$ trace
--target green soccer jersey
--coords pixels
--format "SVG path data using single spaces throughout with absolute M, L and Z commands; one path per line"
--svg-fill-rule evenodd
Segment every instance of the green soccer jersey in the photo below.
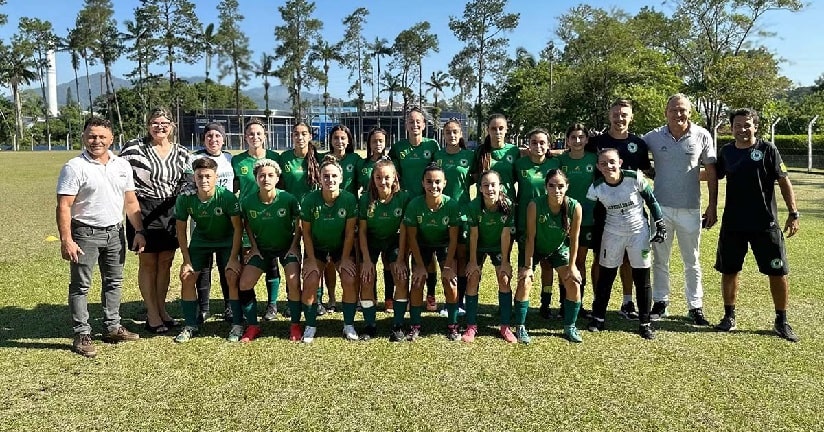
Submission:
M 274 251 L 282 251 L 288 249 L 292 242 L 296 219 L 300 217 L 299 206 L 296 198 L 288 192 L 277 189 L 275 197 L 271 203 L 267 204 L 261 202 L 258 193 L 248 195 L 241 200 L 240 205 L 243 216 L 252 232 L 259 250 Z
M 399 172 L 401 188 L 407 190 L 413 198 L 424 194 L 422 183 L 423 173 L 425 169 L 433 159 L 435 154 L 440 148 L 438 144 L 435 140 L 428 138 L 423 138 L 421 143 L 417 146 L 412 146 L 408 140 L 404 139 L 394 144 L 390 150 L 390 156 Z
M 510 233 L 514 234 L 515 219 L 512 214 L 507 215 L 497 209 L 493 211 L 486 208 L 482 197 L 477 197 L 469 203 L 466 209 L 469 226 L 478 228 L 478 235 L 477 252 L 501 253 L 501 235 L 504 229 L 510 230 Z
M 474 155 L 474 151 L 463 149 L 454 154 L 450 154 L 445 150 L 438 151 L 435 155 L 434 160 L 444 171 L 446 182 L 446 186 L 443 193 L 457 201 L 462 206 L 470 201 L 469 188 L 472 178 L 470 175 Z
M 232 192 L 222 187 L 216 187 L 214 195 L 206 201 L 201 201 L 195 192 L 182 194 L 177 197 L 174 213 L 175 220 L 184 221 L 191 217 L 195 224 L 190 244 L 199 246 L 212 247 L 231 247 L 234 233 L 231 217 L 240 214 L 238 200 Z
M 595 172 L 597 171 L 597 157 L 594 153 L 586 152 L 582 158 L 578 159 L 573 159 L 568 152 L 563 154 L 558 158 L 561 168 L 566 175 L 569 182 L 569 186 L 566 195 L 578 201 L 582 208 L 582 226 L 590 226 L 594 225 L 593 216 L 594 201 L 586 199 L 587 192 L 594 179 Z
M 370 203 L 370 197 L 367 192 L 360 198 L 359 213 L 359 219 L 367 222 L 367 239 L 370 241 L 374 240 L 380 242 L 397 237 L 403 218 L 404 210 L 409 202 L 409 196 L 408 192 L 401 190 L 393 195 L 389 201 L 385 202 L 377 201 Z
M 260 160 L 247 152 L 243 152 L 232 157 L 231 164 L 234 171 L 235 178 L 239 180 L 239 196 L 243 197 L 249 194 L 256 193 L 258 189 L 253 170 L 255 163 Z M 280 163 L 280 158 L 278 154 L 271 150 L 266 150 L 264 157 L 274 161 Z
M 357 179 L 358 173 L 358 169 L 361 165 L 363 159 L 356 153 L 348 153 L 343 158 L 338 161 L 342 169 L 343 175 L 343 179 L 340 186 L 341 190 L 346 190 L 353 194 L 357 197 L 359 186 Z
M 291 193 L 300 203 L 305 195 L 311 191 L 318 188 L 307 185 L 307 175 L 305 165 L 305 157 L 297 157 L 292 149 L 281 153 L 280 158 L 280 165 L 282 170 L 281 181 L 283 189 Z M 318 153 L 318 164 L 322 159 L 322 155 Z
M 502 148 L 498 149 L 492 149 L 490 161 L 490 170 L 496 171 L 499 175 L 501 180 L 501 184 L 506 195 L 513 200 L 515 199 L 515 188 L 514 186 L 516 181 L 514 163 L 521 157 L 519 148 L 515 145 L 506 142 Z M 475 150 L 475 161 L 473 170 L 480 175 L 483 171 L 480 166 L 480 150 Z
M 340 194 L 332 205 L 327 205 L 322 196 L 322 191 L 316 190 L 307 194 L 301 203 L 301 220 L 312 223 L 311 237 L 315 248 L 326 252 L 336 251 L 342 248 L 344 240 L 346 223 L 348 219 L 357 218 L 357 200 L 354 195 L 341 189 Z
M 417 227 L 417 238 L 420 246 L 431 247 L 444 247 L 449 245 L 449 228 L 459 226 L 461 222 L 458 202 L 444 195 L 441 205 L 437 210 L 431 210 L 426 203 L 425 196 L 419 196 L 412 199 L 406 209 L 403 222 L 408 227 Z
M 517 227 L 518 231 L 521 235 L 525 235 L 526 221 L 526 212 L 529 202 L 535 198 L 546 195 L 545 179 L 547 174 L 550 170 L 559 168 L 559 161 L 555 158 L 546 158 L 542 163 L 538 164 L 534 163 L 527 155 L 517 160 L 514 165 L 516 171 L 518 188 L 518 218 Z
M 372 178 L 372 174 L 376 161 L 367 158 L 365 159 L 361 159 L 360 164 L 358 168 L 358 173 L 357 178 L 358 186 L 362 188 L 362 195 L 367 195 L 371 184 Z
M 554 252 L 566 242 L 568 236 L 563 227 L 563 219 L 560 212 L 554 215 L 549 208 L 548 198 L 544 197 L 537 197 L 531 201 L 536 203 L 536 232 L 534 250 L 536 254 L 546 255 Z M 568 225 L 571 226 L 575 208 L 578 206 L 578 202 L 571 198 L 567 197 L 568 207 Z

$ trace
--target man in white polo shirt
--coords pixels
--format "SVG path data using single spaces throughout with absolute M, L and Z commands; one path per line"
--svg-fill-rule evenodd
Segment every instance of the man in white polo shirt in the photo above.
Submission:
M 674 238 L 677 236 L 685 274 L 685 292 L 690 319 L 697 325 L 710 325 L 703 314 L 703 294 L 701 269 L 699 259 L 700 228 L 710 228 L 717 222 L 717 191 L 718 183 L 715 172 L 716 151 L 712 137 L 708 131 L 690 121 L 692 106 L 686 95 L 679 93 L 668 98 L 665 112 L 667 124 L 651 131 L 643 137 L 653 155 L 655 172 L 654 183 L 654 192 L 663 212 L 667 230 L 672 234 L 663 242 L 653 244 L 653 306 L 650 315 L 653 320 L 666 316 L 670 290 L 670 259 Z M 707 178 L 708 202 L 705 212 L 701 214 L 701 178 Z M 707 175 L 701 175 L 702 163 Z
M 137 232 L 132 249 L 139 254 L 145 245 L 140 209 L 134 192 L 135 186 L 131 167 L 128 162 L 114 155 L 109 149 L 113 141 L 112 127 L 108 120 L 93 117 L 88 119 L 84 126 L 83 139 L 86 151 L 64 164 L 58 179 L 56 219 L 61 242 L 61 256 L 70 262 L 69 306 L 72 316 L 74 332 L 73 350 L 86 357 L 95 357 L 96 351 L 91 339 L 87 297 L 95 264 L 99 264 L 102 282 L 101 300 L 106 330 L 103 336 L 103 341 L 114 342 L 137 340 L 140 336 L 125 329 L 120 323 L 121 286 L 126 250 L 126 241 L 122 222 L 124 211 Z

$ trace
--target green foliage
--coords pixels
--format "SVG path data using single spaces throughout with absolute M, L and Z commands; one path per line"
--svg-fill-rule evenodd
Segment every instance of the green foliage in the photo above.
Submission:
M 409 28 L 401 31 L 396 37 L 393 45 L 394 63 L 400 70 L 400 83 L 402 87 L 409 90 L 402 92 L 403 100 L 403 111 L 407 111 L 409 104 L 414 98 L 413 86 L 417 81 L 419 90 L 418 95 L 418 103 L 421 104 L 423 78 L 422 73 L 422 59 L 431 51 L 439 51 L 437 35 L 431 33 L 431 26 L 429 22 L 424 21 L 415 24 Z M 416 75 L 412 71 L 416 66 L 418 70 Z
M 304 0 L 288 0 L 284 5 L 277 7 L 284 24 L 276 26 L 274 32 L 277 43 L 275 49 L 275 56 L 281 63 L 275 70 L 276 75 L 289 92 L 289 99 L 292 103 L 292 115 L 296 118 L 302 118 L 304 113 L 301 92 L 309 88 L 316 81 L 319 74 L 310 57 L 312 42 L 320 39 L 320 32 L 323 27 L 323 22 L 316 18 L 312 17 L 316 7 L 315 3 Z
M 219 65 L 219 79 L 228 76 L 232 76 L 232 85 L 234 89 L 234 106 L 239 116 L 241 108 L 241 88 L 247 85 L 251 77 L 253 68 L 248 36 L 240 30 L 244 17 L 238 13 L 238 0 L 223 0 L 218 6 L 220 22 L 217 38 Z

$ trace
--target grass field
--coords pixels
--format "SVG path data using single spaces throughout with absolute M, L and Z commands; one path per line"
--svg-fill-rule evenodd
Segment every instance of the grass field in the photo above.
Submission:
M 824 225 L 824 176 L 791 172 L 802 216 L 800 233 L 788 241 L 791 272 L 790 320 L 802 340 L 794 345 L 772 335 L 773 310 L 766 281 L 749 256 L 742 277 L 737 332 L 725 334 L 686 325 L 681 270 L 675 268 L 671 317 L 659 322 L 656 341 L 644 341 L 634 333 L 638 323 L 622 321 L 615 312 L 621 295 L 614 294 L 605 334 L 583 332 L 584 344 L 572 345 L 561 338 L 561 321 L 540 319 L 534 306 L 527 319 L 534 340 L 530 346 L 506 344 L 496 336 L 496 288 L 488 268 L 481 288 L 481 336 L 473 345 L 447 341 L 441 334 L 446 319 L 430 314 L 424 320 L 424 338 L 416 343 L 389 344 L 389 317 L 379 312 L 380 339 L 365 343 L 348 343 L 340 336 L 341 314 L 320 318 L 319 337 L 312 346 L 287 342 L 287 321 L 264 323 L 264 337 L 250 344 L 225 343 L 228 324 L 209 320 L 202 336 L 183 346 L 174 344 L 171 336 L 144 337 L 138 342 L 110 346 L 97 340 L 98 358 L 87 359 L 71 352 L 71 324 L 67 304 L 68 264 L 59 257 L 59 242 L 45 242 L 46 236 L 57 235 L 54 219 L 56 177 L 62 164 L 77 152 L 4 153 L 0 153 L 0 370 L 0 388 L 5 388 L 0 413 L 0 430 L 388 430 L 511 431 L 575 430 L 824 431 L 822 410 L 824 379 L 824 338 L 819 331 L 824 303 L 819 256 Z M 723 315 L 719 274 L 712 269 L 718 227 L 706 233 L 702 246 L 706 314 L 714 324 Z M 137 258 L 128 257 L 122 312 L 124 325 L 138 331 L 141 303 L 136 281 Z M 101 332 L 99 291 L 93 288 L 90 305 L 95 332 Z M 179 281 L 173 281 L 169 298 L 172 314 L 178 316 Z M 585 303 L 592 299 L 588 286 Z

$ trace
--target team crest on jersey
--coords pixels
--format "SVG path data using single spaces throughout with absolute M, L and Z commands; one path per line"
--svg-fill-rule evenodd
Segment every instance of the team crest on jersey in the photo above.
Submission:
M 627 146 L 627 148 L 629 152 L 634 154 L 635 153 L 638 151 L 638 147 L 636 143 L 629 143 Z
M 416 219 L 418 224 L 422 224 L 423 220 L 423 216 L 419 215 L 415 217 L 417 218 Z
M 217 207 L 214 209 L 214 213 L 216 216 L 220 216 L 224 214 L 223 208 L 221 207 Z
M 287 164 L 283 167 L 284 172 L 291 172 L 291 166 Z
M 284 208 L 277 210 L 277 215 L 280 217 L 285 217 L 287 213 L 286 209 L 282 209 Z
M 247 175 L 249 171 L 248 167 L 244 166 L 242 166 L 240 171 L 242 175 Z
M 258 215 L 257 211 L 253 210 L 250 210 L 249 213 L 249 217 L 253 219 L 256 219 Z
M 429 150 L 425 150 L 423 153 L 423 157 L 426 159 L 430 159 L 432 155 L 430 151 Z
M 528 170 L 521 170 L 521 175 L 523 178 L 527 178 L 529 177 L 529 173 Z
M 346 216 L 346 209 L 342 208 L 338 210 L 338 217 L 343 218 L 347 217 Z
M 547 221 L 547 216 L 542 214 L 538 216 L 538 222 L 541 223 L 546 223 Z
M 586 233 L 585 238 L 587 241 L 591 241 L 592 239 L 592 234 L 593 233 L 590 232 Z
M 594 171 L 594 166 L 590 164 L 587 164 L 585 168 L 586 172 L 591 173 Z
M 448 225 L 449 221 L 449 216 L 444 216 L 442 219 L 443 226 L 444 225 Z
M 513 156 L 509 155 L 508 154 L 505 158 L 507 162 L 512 163 L 514 160 Z
M 770 264 L 773 269 L 778 269 L 782 267 L 783 266 L 783 262 L 780 258 L 776 258 L 772 260 Z
M 463 167 L 467 167 L 469 165 L 469 161 L 466 159 L 461 159 L 459 162 L 459 164 Z
M 347 172 L 353 172 L 354 170 L 354 165 L 350 164 L 348 164 L 345 168 Z
M 510 234 L 513 235 L 516 233 L 516 229 L 513 225 L 513 227 L 510 227 Z
M 315 219 L 319 219 L 320 215 L 319 209 L 317 208 L 316 207 L 313 211 L 314 220 Z
M 396 208 L 394 211 L 394 215 L 395 217 L 399 217 L 402 216 L 402 209 L 400 208 Z
M 751 153 L 750 158 L 754 161 L 761 161 L 763 158 L 763 152 L 757 149 L 754 149 Z
M 500 218 L 501 223 L 506 223 L 507 219 L 507 216 L 506 215 L 502 215 Z

